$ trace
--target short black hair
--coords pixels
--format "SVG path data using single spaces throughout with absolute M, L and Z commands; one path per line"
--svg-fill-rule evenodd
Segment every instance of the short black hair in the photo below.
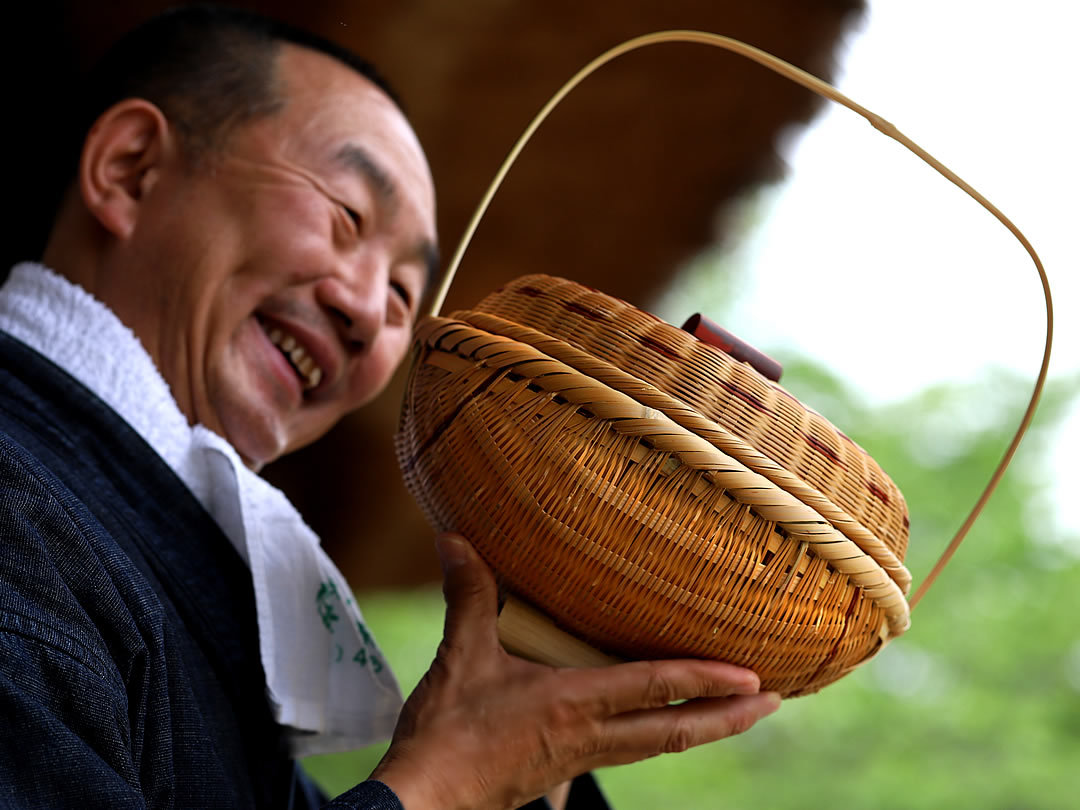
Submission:
M 325 38 L 249 10 L 206 4 L 179 6 L 159 14 L 122 37 L 87 76 L 81 103 L 80 121 L 73 128 L 78 137 L 73 176 L 82 142 L 95 120 L 111 106 L 126 98 L 142 98 L 158 106 L 181 137 L 182 145 L 189 157 L 197 157 L 221 142 L 232 126 L 275 113 L 286 102 L 275 83 L 275 58 L 282 44 L 289 43 L 327 54 L 370 80 L 401 107 L 398 96 L 371 64 L 349 50 Z
M 281 44 L 290 43 L 327 54 L 370 80 L 402 108 L 399 97 L 371 64 L 335 42 L 260 14 L 238 8 L 195 3 L 167 10 L 125 34 L 80 81 L 71 52 L 47 55 L 48 44 L 33 36 L 18 39 L 4 54 L 13 60 L 8 71 L 26 70 L 25 80 L 11 83 L 12 106 L 19 111 L 16 127 L 10 127 L 8 150 L 18 158 L 9 169 L 16 210 L 0 250 L 0 283 L 13 262 L 40 258 L 65 195 L 77 174 L 82 148 L 91 126 L 109 107 L 127 97 L 143 97 L 159 106 L 184 138 L 189 154 L 221 142 L 231 126 L 274 112 L 283 102 L 273 67 Z M 46 4 L 37 3 L 29 8 L 42 32 L 55 25 Z

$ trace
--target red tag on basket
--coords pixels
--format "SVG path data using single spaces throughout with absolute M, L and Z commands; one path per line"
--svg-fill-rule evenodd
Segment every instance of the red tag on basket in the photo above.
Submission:
M 692 334 L 700 340 L 713 346 L 728 354 L 735 360 L 748 363 L 763 376 L 775 382 L 779 382 L 782 372 L 782 367 L 780 363 L 732 334 L 698 312 L 693 315 L 683 324 L 682 329 Z

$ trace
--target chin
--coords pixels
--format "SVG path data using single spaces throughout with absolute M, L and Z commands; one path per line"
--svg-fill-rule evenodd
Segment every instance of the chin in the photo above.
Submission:
M 245 418 L 241 416 L 236 418 L 223 420 L 223 435 L 248 467 L 256 471 L 288 452 L 288 438 L 278 425 L 269 425 L 255 417 Z

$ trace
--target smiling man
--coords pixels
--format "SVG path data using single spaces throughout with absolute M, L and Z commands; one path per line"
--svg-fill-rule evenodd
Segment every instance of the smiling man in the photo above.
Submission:
M 184 415 L 226 437 L 249 464 L 261 465 L 322 435 L 347 412 L 364 404 L 382 388 L 407 349 L 413 319 L 435 259 L 434 190 L 419 142 L 396 105 L 378 86 L 330 54 L 290 45 L 281 48 L 276 74 L 281 109 L 232 127 L 228 138 L 191 158 L 181 133 L 160 106 L 141 98 L 124 99 L 109 108 L 92 127 L 78 179 L 43 258 L 104 303 L 136 334 L 168 382 Z
M 440 537 L 447 603 L 445 638 L 426 678 L 403 706 L 399 690 L 341 575 L 284 496 L 256 475 L 262 465 L 323 435 L 338 419 L 378 394 L 404 356 L 420 302 L 436 268 L 434 189 L 422 148 L 386 86 L 366 64 L 332 44 L 246 13 L 199 7 L 164 14 L 119 43 L 96 74 L 76 170 L 58 211 L 42 262 L 18 265 L 0 292 L 0 752 L 0 807 L 312 808 L 324 800 L 294 765 L 297 755 L 352 747 L 394 735 L 383 763 L 328 806 L 346 808 L 512 808 L 547 794 L 578 808 L 606 807 L 585 772 L 742 732 L 778 705 L 776 695 L 760 694 L 754 673 L 712 661 L 640 662 L 599 670 L 556 670 L 509 657 L 497 643 L 495 581 L 463 538 Z

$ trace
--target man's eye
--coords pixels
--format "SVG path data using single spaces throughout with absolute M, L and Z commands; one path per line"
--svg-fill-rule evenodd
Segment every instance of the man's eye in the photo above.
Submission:
M 363 221 L 361 215 L 356 211 L 343 203 L 339 203 L 342 210 L 351 222 L 358 232 L 360 230 Z
M 411 309 L 412 303 L 412 297 L 407 287 L 399 282 L 391 281 L 390 286 L 402 301 L 408 309 Z

